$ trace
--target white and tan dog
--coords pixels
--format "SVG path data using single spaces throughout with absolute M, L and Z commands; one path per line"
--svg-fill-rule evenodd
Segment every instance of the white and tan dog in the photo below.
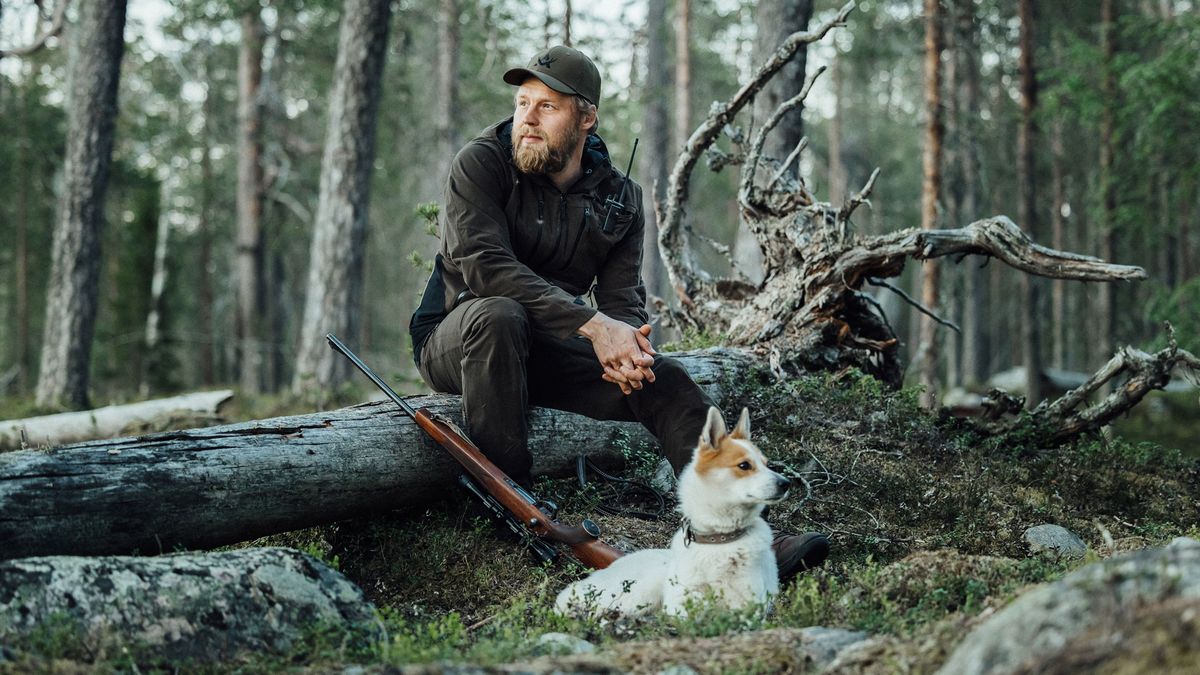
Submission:
M 787 495 L 789 480 L 768 468 L 762 452 L 750 441 L 749 413 L 744 408 L 736 428 L 729 434 L 719 409 L 712 407 L 691 462 L 680 473 L 678 485 L 679 509 L 684 517 L 684 526 L 675 534 L 669 549 L 647 549 L 630 554 L 564 589 L 556 598 L 556 612 L 572 615 L 605 615 L 611 612 L 630 617 L 662 611 L 675 616 L 685 615 L 687 602 L 710 594 L 724 606 L 736 609 L 756 604 L 765 606 L 778 591 L 777 564 L 771 548 L 773 534 L 761 514 L 766 505 L 782 500 Z

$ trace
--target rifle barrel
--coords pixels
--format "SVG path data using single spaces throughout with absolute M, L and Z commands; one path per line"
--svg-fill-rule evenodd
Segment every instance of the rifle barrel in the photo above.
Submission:
M 349 359 L 357 368 L 377 385 L 389 398 L 404 410 L 411 418 L 416 419 L 416 411 L 388 385 L 367 365 L 333 334 L 329 333 L 325 336 L 331 347 Z

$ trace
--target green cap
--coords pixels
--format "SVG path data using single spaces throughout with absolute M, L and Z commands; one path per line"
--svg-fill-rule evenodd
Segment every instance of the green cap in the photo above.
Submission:
M 561 93 L 580 96 L 594 105 L 599 105 L 601 89 L 601 80 L 599 72 L 592 60 L 578 50 L 562 45 L 558 45 L 545 50 L 534 56 L 525 68 L 512 68 L 503 75 L 504 82 L 519 87 L 528 77 L 535 77 L 552 89 Z

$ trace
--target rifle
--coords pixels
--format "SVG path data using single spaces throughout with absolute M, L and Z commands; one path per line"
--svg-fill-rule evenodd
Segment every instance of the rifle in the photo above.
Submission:
M 495 466 L 453 423 L 425 408 L 413 409 L 331 332 L 326 338 L 331 347 L 347 358 L 464 468 L 466 473 L 459 476 L 459 482 L 488 508 L 494 516 L 525 541 L 542 560 L 549 562 L 557 558 L 558 550 L 546 541 L 566 545 L 571 556 L 586 566 L 597 569 L 606 567 L 623 554 L 617 549 L 599 540 L 600 527 L 588 518 L 579 526 L 566 526 L 555 520 L 557 508 L 552 502 L 536 499 Z

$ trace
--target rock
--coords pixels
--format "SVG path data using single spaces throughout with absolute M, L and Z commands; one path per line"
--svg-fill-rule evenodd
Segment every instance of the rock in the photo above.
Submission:
M 1136 632 L 1139 609 L 1153 605 L 1200 600 L 1200 541 L 1179 537 L 1164 548 L 1143 550 L 1088 565 L 1055 582 L 1026 593 L 973 630 L 956 649 L 938 672 L 944 675 L 992 675 L 1004 673 L 1035 672 L 1031 665 L 1053 659 L 1069 644 L 1085 635 L 1115 636 Z
M 331 637 L 338 642 L 379 637 L 374 609 L 354 583 L 305 553 L 285 548 L 257 548 L 205 554 L 189 553 L 150 557 L 37 557 L 0 562 L 0 642 L 19 651 L 30 651 L 49 622 L 64 639 L 90 645 L 92 653 L 117 653 L 126 648 L 140 661 L 168 661 L 175 664 L 226 661 L 245 653 L 284 654 L 320 633 L 321 639 Z
M 662 493 L 669 494 L 674 492 L 676 484 L 676 477 L 672 466 L 664 457 L 656 467 L 654 475 L 650 482 L 652 487 Z
M 1083 557 L 1087 551 L 1087 546 L 1077 535 L 1063 527 L 1051 524 L 1043 524 L 1027 529 L 1024 533 L 1024 538 L 1032 554 L 1046 554 L 1056 558 L 1064 558 L 1071 559 Z
M 815 668 L 822 668 L 831 663 L 837 658 L 839 654 L 871 638 L 868 633 L 837 628 L 830 628 L 818 626 L 812 626 L 800 630 L 796 642 L 796 649 L 806 663 Z
M 658 675 L 698 675 L 697 671 L 686 665 L 676 664 L 659 671 Z
M 562 632 L 552 632 L 541 635 L 535 644 L 534 651 L 536 655 L 557 655 L 589 654 L 595 652 L 595 645 L 585 640 Z

